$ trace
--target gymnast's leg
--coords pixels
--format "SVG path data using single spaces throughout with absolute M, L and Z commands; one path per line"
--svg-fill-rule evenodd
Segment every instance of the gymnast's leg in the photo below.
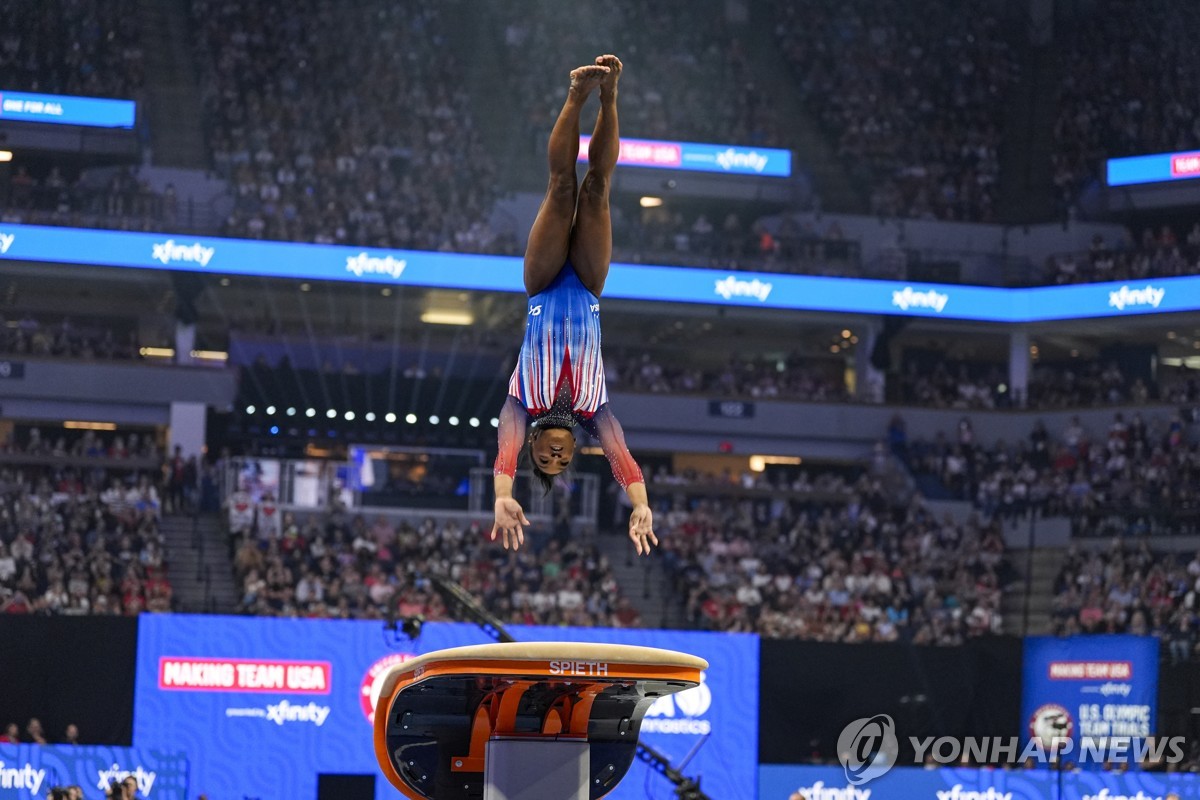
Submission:
M 524 281 L 527 294 L 531 296 L 543 290 L 553 281 L 567 260 L 573 218 L 575 213 L 577 188 L 576 167 L 579 144 L 579 115 L 588 95 L 597 87 L 608 72 L 607 66 L 589 65 L 574 69 L 570 74 L 571 81 L 567 99 L 553 127 L 548 144 L 549 181 L 546 193 L 530 232 L 524 262 Z
M 570 246 L 570 258 L 582 283 L 596 296 L 601 295 L 607 277 L 612 251 L 612 235 L 609 202 L 610 181 L 619 156 L 619 139 L 617 105 L 617 84 L 623 66 L 615 55 L 604 55 L 596 59 L 596 64 L 609 68 L 600 83 L 600 109 L 589 147 L 589 166 L 582 183 Z

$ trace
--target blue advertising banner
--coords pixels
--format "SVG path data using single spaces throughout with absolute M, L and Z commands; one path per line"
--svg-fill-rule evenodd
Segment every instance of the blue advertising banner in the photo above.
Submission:
M 1200 178 L 1200 151 L 1166 153 L 1111 159 L 1106 162 L 1106 176 L 1108 185 L 1115 186 L 1193 179 Z
M 1192 774 L 1139 772 L 1117 773 L 1095 772 L 1057 772 L 1046 769 L 1002 770 L 997 769 L 896 767 L 880 777 L 860 786 L 852 786 L 839 766 L 762 765 L 759 772 L 759 800 L 796 800 L 798 795 L 808 800 L 1165 800 L 1167 793 L 1174 792 L 1183 798 L 1200 797 L 1200 776 Z
M 1104 741 L 1111 737 L 1146 738 L 1155 734 L 1158 681 L 1159 642 L 1157 638 L 1126 635 L 1054 637 L 1026 637 L 1024 645 L 1022 719 L 1026 727 L 1020 734 L 1037 738 L 1048 744 L 1052 738 L 1069 738 L 1073 743 L 1071 761 L 1081 762 L 1081 740 Z
M 1161 279 L 1134 284 L 1106 283 L 1020 289 L 840 278 L 613 263 L 605 289 L 605 298 L 835 312 L 961 319 L 1013 323 L 1200 310 L 1200 276 Z M 521 258 L 509 257 L 247 240 L 5 224 L 0 224 L 0 260 L 8 260 L 169 270 L 486 291 L 523 292 Z
M 370 691 L 389 666 L 423 652 L 489 641 L 474 625 L 426 623 L 418 641 L 396 640 L 379 622 L 170 615 L 145 615 L 139 619 L 138 664 L 135 693 L 134 744 L 143 748 L 159 747 L 186 752 L 190 760 L 192 793 L 218 798 L 315 797 L 318 773 L 376 775 L 376 798 L 394 798 L 396 793 L 377 768 L 372 743 Z M 676 761 L 696 750 L 685 772 L 702 777 L 706 792 L 730 800 L 752 800 L 757 769 L 758 637 L 666 631 L 512 627 L 509 631 L 520 640 L 600 641 L 655 646 L 697 654 L 711 662 L 703 685 L 652 707 L 643 730 L 647 741 Z M 669 783 L 636 760 L 625 780 L 610 797 L 627 799 L 671 796 Z
M 136 749 L 115 747 L 17 744 L 0 744 L 0 797 L 27 800 L 47 797 L 50 788 L 78 785 L 87 800 L 100 800 L 105 797 L 105 789 L 113 782 L 132 777 L 138 782 L 138 797 L 154 800 L 188 800 L 188 757 L 178 750 Z
M 0 90 L 0 122 L 13 121 L 96 127 L 133 129 L 136 119 L 136 103 L 132 101 L 63 95 L 40 94 Z
M 628 166 L 778 177 L 789 177 L 792 173 L 792 154 L 789 150 L 759 147 L 621 138 L 618 165 Z M 579 161 L 587 161 L 591 136 L 580 136 Z

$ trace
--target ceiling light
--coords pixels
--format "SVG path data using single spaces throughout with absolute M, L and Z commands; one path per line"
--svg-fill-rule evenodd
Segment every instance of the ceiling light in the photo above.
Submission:
M 473 313 L 468 310 L 442 309 L 428 309 L 422 313 L 420 318 L 422 322 L 429 324 L 468 326 L 474 323 Z
M 642 196 L 639 200 L 639 205 L 643 208 L 654 208 L 662 206 L 664 201 L 661 197 L 653 196 Z

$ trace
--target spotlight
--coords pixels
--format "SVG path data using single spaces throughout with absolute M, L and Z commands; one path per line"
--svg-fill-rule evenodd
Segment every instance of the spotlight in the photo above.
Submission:
M 336 410 L 332 409 L 329 409 L 326 414 L 327 418 L 332 419 L 336 418 L 337 414 Z
M 498 428 L 499 424 L 499 419 L 495 417 L 493 417 L 490 421 L 491 424 L 493 428 Z
M 451 426 L 457 426 L 459 423 L 459 418 L 456 416 L 452 416 L 447 420 Z
M 353 421 L 355 418 L 355 413 L 352 411 L 346 411 L 343 418 L 347 421 Z
M 311 418 L 316 415 L 316 410 L 313 408 L 308 408 L 305 413 L 306 417 Z
M 297 411 L 295 407 L 287 407 L 286 412 L 287 416 L 295 416 L 296 412 Z
M 254 414 L 256 411 L 256 407 L 253 405 L 247 405 L 245 409 L 245 414 Z
M 469 425 L 474 428 L 479 427 L 480 422 L 477 417 L 471 417 L 469 420 Z
M 278 426 L 272 425 L 269 430 L 272 435 L 278 435 L 280 430 Z
M 388 412 L 385 416 L 385 421 L 389 423 L 395 423 L 397 419 L 396 414 L 392 412 Z
M 415 424 L 417 421 L 417 417 L 414 413 L 410 413 L 406 415 L 405 419 L 408 424 Z
M 365 416 L 365 420 L 369 422 L 373 422 L 376 420 L 376 416 L 374 412 L 367 412 Z
M 431 415 L 429 418 L 429 424 L 436 425 L 440 423 L 440 418 L 436 415 Z
M 273 405 L 266 407 L 265 413 L 268 415 L 275 415 L 277 408 Z

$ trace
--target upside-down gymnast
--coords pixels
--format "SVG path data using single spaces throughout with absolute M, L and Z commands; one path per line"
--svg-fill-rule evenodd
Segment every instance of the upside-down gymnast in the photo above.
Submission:
M 571 72 L 567 99 L 553 127 L 548 144 L 549 185 L 530 233 L 524 260 L 524 283 L 529 300 L 523 343 L 499 419 L 498 454 L 494 469 L 495 519 L 491 539 L 500 534 L 505 548 L 521 546 L 524 540 L 523 526 L 530 524 L 512 493 L 513 479 L 523 446 L 527 450 L 533 473 L 547 490 L 572 461 L 576 444 L 573 429 L 578 425 L 598 438 L 615 476 L 632 504 L 628 531 L 638 553 L 647 555 L 656 543 L 643 475 L 626 447 L 623 431 L 609 408 L 601 350 L 599 301 L 609 269 L 612 247 L 608 186 L 619 155 L 617 85 L 623 65 L 615 55 L 605 55 Z M 588 168 L 581 185 L 577 184 L 576 165 L 580 140 L 579 117 L 587 97 L 599 88 L 600 107 L 588 152 Z

